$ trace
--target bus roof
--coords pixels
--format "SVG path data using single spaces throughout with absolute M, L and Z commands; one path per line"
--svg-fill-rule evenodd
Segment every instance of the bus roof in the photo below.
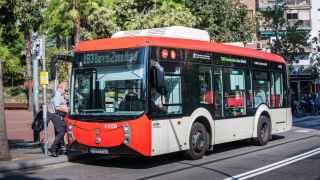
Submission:
M 147 46 L 156 46 L 172 48 L 182 48 L 195 50 L 212 52 L 224 54 L 229 55 L 233 55 L 259 59 L 283 64 L 286 64 L 286 61 L 280 56 L 273 54 L 249 48 L 245 48 L 234 46 L 222 44 L 203 41 L 195 40 L 184 39 L 163 37 L 155 37 L 141 36 L 139 37 L 130 37 L 112 38 L 102 39 L 96 40 L 82 41 L 77 45 L 75 49 L 75 53 L 86 52 L 99 51 L 116 49 L 133 48 Z

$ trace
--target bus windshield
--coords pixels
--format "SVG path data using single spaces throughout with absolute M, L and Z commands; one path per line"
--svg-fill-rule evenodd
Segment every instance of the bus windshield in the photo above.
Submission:
M 145 106 L 145 86 L 144 79 L 145 75 L 143 49 L 127 49 L 127 50 L 93 53 L 84 53 L 76 55 L 77 61 L 77 68 L 74 69 L 72 78 L 71 107 L 71 115 L 103 115 L 105 116 L 138 115 L 144 112 Z

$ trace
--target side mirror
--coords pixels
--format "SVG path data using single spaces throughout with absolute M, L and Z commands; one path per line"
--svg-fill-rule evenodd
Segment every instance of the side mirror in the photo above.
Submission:
M 156 79 L 155 77 L 156 81 L 155 83 L 156 87 L 156 90 L 159 92 L 164 92 L 162 91 L 166 89 L 165 75 L 164 70 L 161 66 L 156 66 L 155 69 L 155 73 Z
M 153 73 L 152 71 L 153 76 L 152 80 L 153 82 L 152 84 L 154 88 L 155 88 L 157 92 L 161 93 L 165 93 L 166 89 L 166 82 L 164 78 L 164 69 L 159 65 L 157 65 L 153 67 Z

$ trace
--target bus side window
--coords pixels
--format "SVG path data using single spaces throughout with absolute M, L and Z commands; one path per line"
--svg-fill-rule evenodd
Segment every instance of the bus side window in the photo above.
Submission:
M 214 94 L 212 90 L 212 76 L 211 69 L 209 68 L 201 68 L 200 66 L 199 71 L 199 75 L 200 91 L 200 95 L 199 100 L 201 104 L 213 104 L 214 100 Z
M 273 72 L 271 75 L 271 107 L 275 108 L 279 108 L 283 107 L 283 78 L 282 73 L 278 72 Z
M 256 108 L 261 104 L 263 104 L 270 105 L 269 100 L 268 100 L 270 96 L 269 86 L 270 88 L 268 74 L 267 72 L 260 71 L 256 71 L 255 70 L 253 79 L 254 95 L 254 100 L 255 108 Z
M 243 70 L 237 69 L 226 68 L 224 71 L 223 75 L 224 79 L 224 100 L 225 104 L 224 111 L 224 116 L 227 117 L 236 117 L 245 115 L 245 74 Z
M 167 114 L 181 114 L 182 112 L 182 96 L 181 91 L 182 93 L 181 86 L 181 71 L 179 66 L 177 65 L 174 72 L 166 72 L 165 75 L 165 79 L 167 86 L 167 91 L 162 101 L 165 106 L 167 106 L 166 111 L 167 109 Z
M 274 73 L 274 85 L 275 87 L 274 91 L 275 89 L 274 105 L 275 105 L 274 107 L 278 108 L 283 107 L 283 78 L 282 73 L 278 72 Z
M 222 69 L 220 68 L 215 68 L 213 72 L 213 91 L 214 97 L 215 113 L 215 117 L 218 118 L 223 117 L 223 100 L 222 95 L 223 91 L 222 80 Z
M 245 73 L 245 82 L 246 80 L 245 84 L 246 88 L 245 87 L 246 91 L 246 115 L 253 115 L 255 110 L 254 109 L 254 104 L 253 99 L 254 99 L 252 87 L 252 80 L 251 82 L 252 77 L 252 73 L 248 70 L 246 70 Z
M 159 92 L 151 85 L 153 85 L 151 82 L 150 95 L 150 108 L 152 113 L 155 114 L 181 114 L 182 112 L 182 105 L 181 84 L 181 71 L 180 66 L 179 64 L 171 63 L 160 63 L 160 65 L 164 68 L 165 74 L 166 91 Z

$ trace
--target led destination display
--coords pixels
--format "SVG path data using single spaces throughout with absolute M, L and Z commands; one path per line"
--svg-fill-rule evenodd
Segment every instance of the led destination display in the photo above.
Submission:
M 136 64 L 138 60 L 139 49 L 132 49 L 130 50 L 115 51 L 107 52 L 103 52 L 85 53 L 79 54 L 77 59 L 80 66 L 84 66 L 101 65 L 117 65 L 132 64 Z

